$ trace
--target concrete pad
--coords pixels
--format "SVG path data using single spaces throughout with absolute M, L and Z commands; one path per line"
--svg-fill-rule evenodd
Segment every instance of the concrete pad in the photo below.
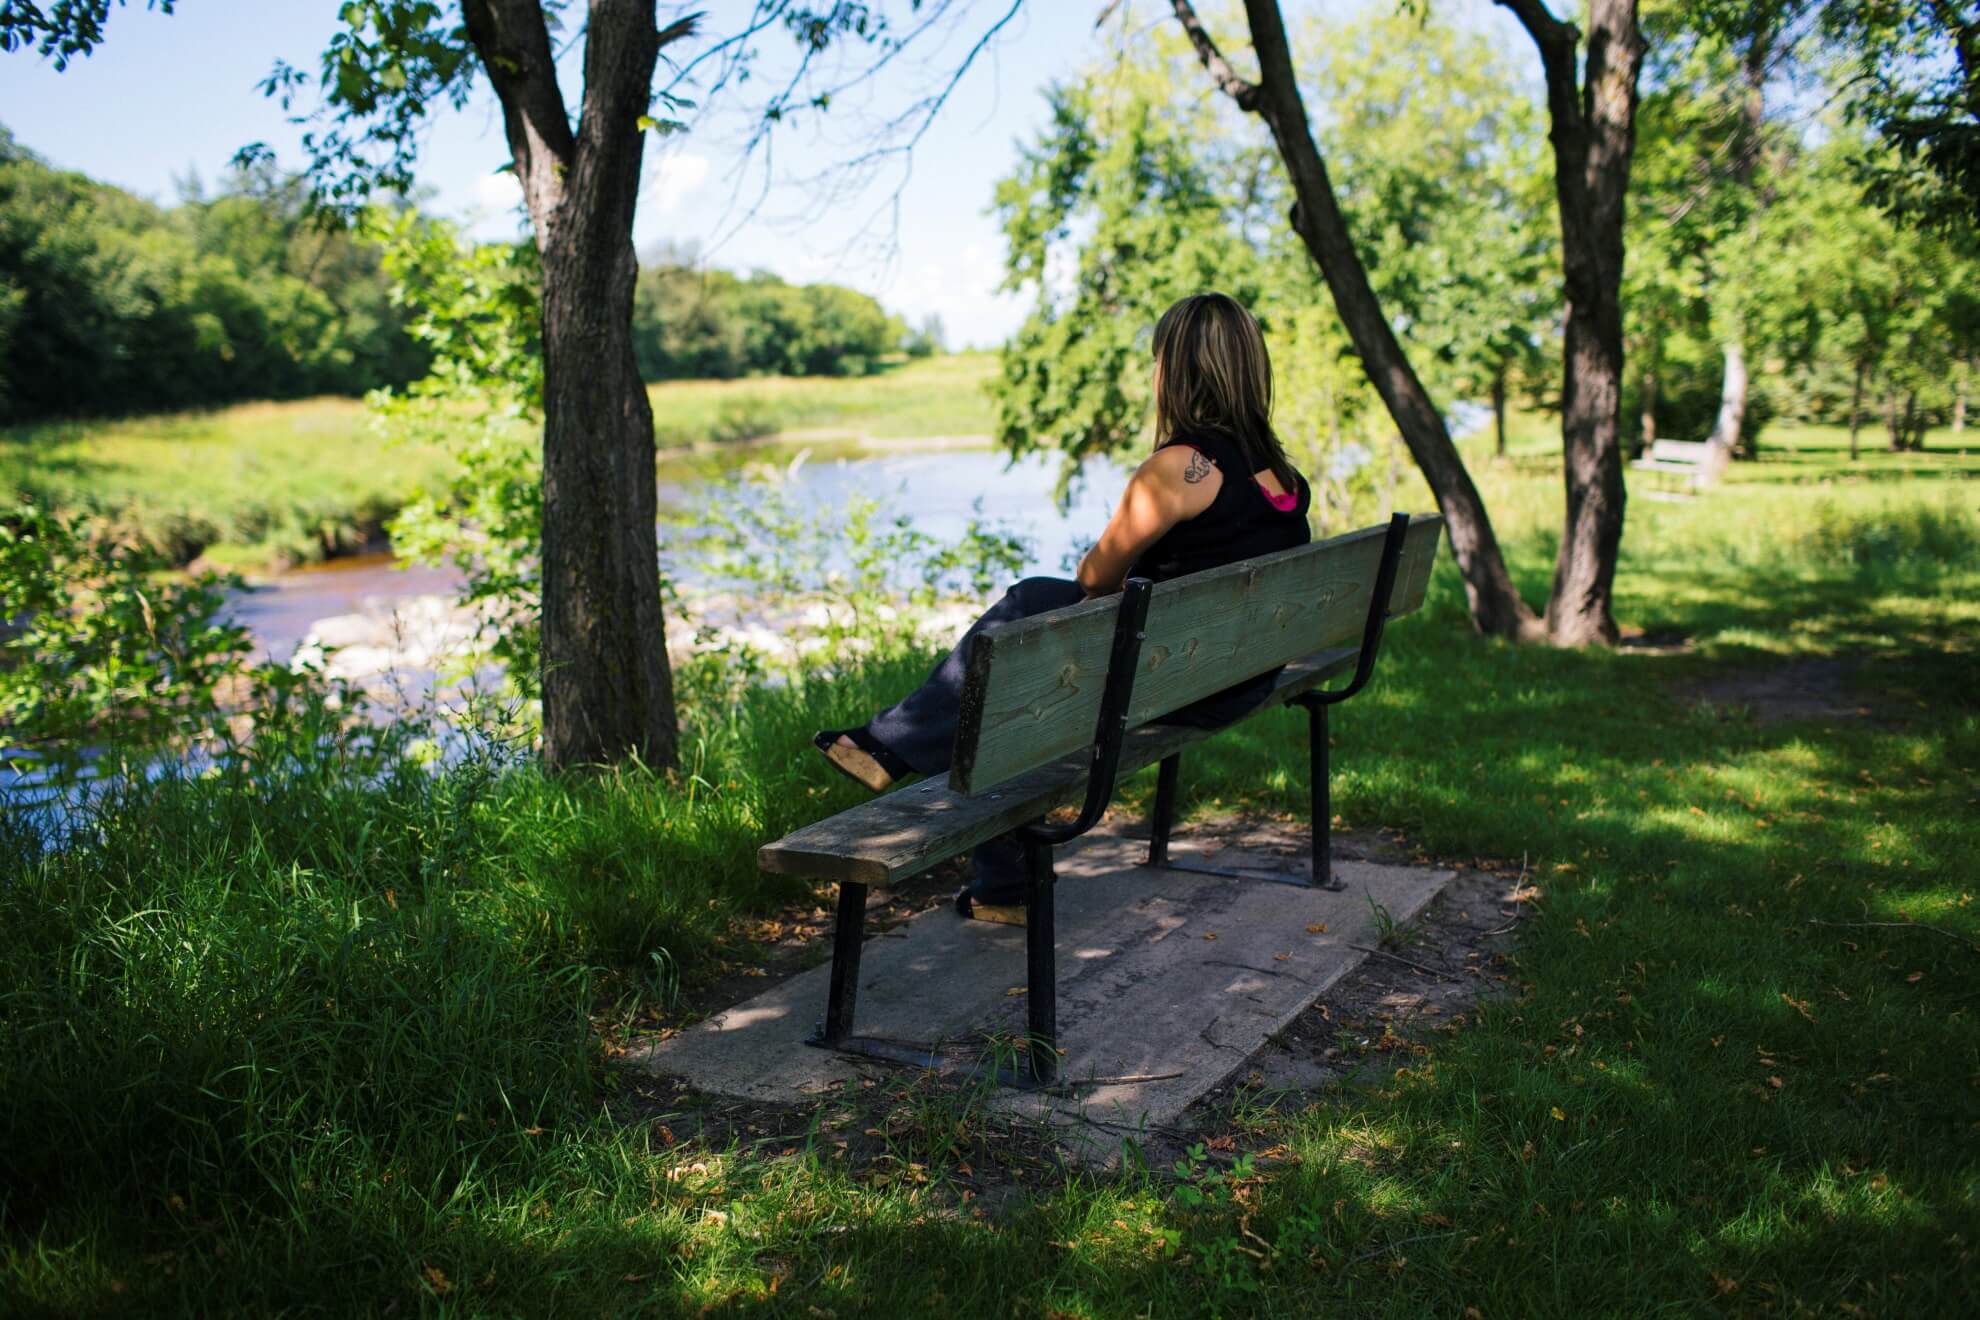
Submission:
M 1398 924 L 1412 918 L 1452 876 L 1453 872 L 1340 859 L 1334 868 L 1349 888 L 1339 893 L 1276 882 L 1269 876 L 1306 876 L 1307 858 L 1177 837 L 1171 859 L 1241 873 L 1229 876 L 1140 866 L 1147 842 L 1099 832 L 1059 851 L 1057 916 L 1059 1032 L 1068 1087 L 1062 1096 L 1000 1090 L 995 1107 L 1042 1116 L 1082 1114 L 1128 1129 L 1173 1125 L 1188 1105 L 1231 1075 L 1256 1050 L 1363 959 L 1381 936 L 1376 903 Z M 858 1035 L 948 1046 L 964 1064 L 986 1035 L 1023 1034 L 1024 929 L 961 919 L 945 907 L 923 913 L 865 944 L 855 1018 Z M 820 965 L 650 1048 L 643 1065 L 717 1095 L 775 1103 L 799 1102 L 891 1066 L 804 1045 L 826 1004 L 829 967 Z

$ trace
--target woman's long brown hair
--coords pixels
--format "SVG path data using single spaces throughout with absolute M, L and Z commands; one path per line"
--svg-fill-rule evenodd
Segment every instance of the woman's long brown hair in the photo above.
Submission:
M 1226 294 L 1211 292 L 1185 297 L 1169 308 L 1156 323 L 1152 349 L 1158 370 L 1155 443 L 1157 448 L 1196 432 L 1215 431 L 1233 439 L 1254 471 L 1270 469 L 1287 492 L 1297 492 L 1299 480 L 1269 422 L 1272 406 L 1272 372 L 1266 344 L 1256 321 L 1243 306 Z

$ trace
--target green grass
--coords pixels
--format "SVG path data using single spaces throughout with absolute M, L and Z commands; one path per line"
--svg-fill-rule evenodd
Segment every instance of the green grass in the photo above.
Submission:
M 530 771 L 354 786 L 347 770 L 267 783 L 160 784 L 133 793 L 90 839 L 52 856 L 0 832 L 0 985 L 0 1310 L 25 1315 L 112 1311 L 577 1313 L 1202 1314 L 1964 1313 L 1980 1234 L 1980 875 L 1979 529 L 1972 457 L 1867 455 L 1854 469 L 1826 443 L 1735 470 L 1725 487 L 1691 504 L 1632 503 L 1618 590 L 1622 623 L 1690 639 L 1675 656 L 1515 648 L 1473 637 L 1447 561 L 1424 611 L 1391 630 L 1373 688 L 1335 712 L 1335 806 L 1351 827 L 1396 826 L 1433 855 L 1527 859 L 1542 894 L 1522 924 L 1512 994 L 1425 1038 L 1406 1066 L 1295 1109 L 1249 1109 L 1238 1130 L 1256 1165 L 1041 1178 L 961 1100 L 944 1107 L 912 1089 L 868 1096 L 869 1117 L 836 1099 L 774 1131 L 685 1139 L 622 1104 L 602 1039 L 676 1015 L 666 969 L 696 978 L 752 950 L 736 920 L 794 897 L 753 869 L 755 845 L 857 797 L 805 749 L 809 730 L 856 718 L 916 676 L 915 657 L 738 701 L 695 687 L 691 774 L 551 784 Z M 1259 717 L 1190 754 L 1182 786 L 1191 811 L 1304 812 L 1303 721 L 1291 711 Z M 1700 684 L 1822 656 L 1850 661 L 1848 697 L 1873 715 L 1768 723 L 1748 705 L 1685 701 Z M 1543 595 L 1559 513 L 1558 476 L 1506 463 L 1479 474 L 1528 599 Z M 986 1218 L 960 1195 L 996 1165 L 1018 1192 Z M 842 1159 L 832 1136 L 871 1124 L 883 1148 Z
M 295 402 L 254 404 L 115 422 L 60 423 L 0 429 L 0 494 L 31 499 L 59 511 L 93 511 L 113 518 L 183 562 L 200 555 L 223 567 L 257 568 L 312 561 L 358 549 L 377 533 L 416 490 L 444 478 L 450 460 L 437 449 L 387 443 L 368 429 L 361 401 L 322 398 Z M 665 446 L 719 443 L 792 430 L 826 440 L 988 434 L 992 420 L 984 386 L 995 367 L 994 354 L 965 354 L 916 361 L 864 378 L 767 378 L 726 382 L 674 382 L 651 387 L 657 439 Z
M 314 560 L 360 547 L 395 513 L 416 486 L 443 476 L 447 458 L 437 451 L 387 444 L 367 431 L 362 402 L 328 397 L 294 402 L 262 403 L 125 421 L 57 423 L 0 430 L 0 491 L 61 511 L 89 511 L 113 517 L 182 562 L 203 553 L 222 566 L 249 566 Z
M 872 376 L 849 378 L 758 378 L 729 381 L 666 382 L 651 388 L 657 435 L 664 446 L 792 432 L 811 432 L 824 439 L 989 436 L 995 416 L 985 387 L 996 371 L 997 357 L 990 353 L 966 353 L 913 361 Z

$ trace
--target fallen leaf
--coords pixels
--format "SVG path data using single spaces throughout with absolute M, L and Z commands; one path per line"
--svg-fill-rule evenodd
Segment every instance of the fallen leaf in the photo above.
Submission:
M 1281 952 L 1274 955 L 1274 960 L 1282 962 L 1290 960 L 1290 953 Z
M 1810 1010 L 1808 1002 L 1804 1000 L 1795 1000 L 1782 991 L 1780 997 L 1782 1001 L 1792 1007 L 1805 1019 L 1811 1023 L 1815 1023 L 1816 1019 Z
M 1025 995 L 1027 991 L 1026 987 L 1022 986 L 1015 986 L 1005 990 L 1006 997 L 1016 997 Z
M 1556 1106 L 1551 1109 L 1551 1115 L 1557 1121 L 1564 1121 L 1567 1117 L 1565 1113 L 1560 1107 Z
M 1201 937 L 1207 941 L 1215 941 L 1218 937 L 1215 932 L 1207 932 Z
M 1923 979 L 1924 973 L 1921 971 L 1914 971 L 1905 978 L 1908 983 L 1916 983 Z
M 1322 934 L 1327 933 L 1328 928 L 1325 923 L 1315 923 L 1307 925 L 1305 929 L 1307 934 Z
M 426 1266 L 423 1272 L 426 1279 L 433 1292 L 437 1294 L 443 1294 L 452 1290 L 453 1285 L 444 1273 L 438 1267 Z

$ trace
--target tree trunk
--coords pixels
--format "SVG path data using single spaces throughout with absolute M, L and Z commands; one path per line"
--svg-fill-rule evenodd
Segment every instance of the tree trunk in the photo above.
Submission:
M 1766 75 L 1773 42 L 1772 12 L 1761 6 L 1754 11 L 1763 21 L 1749 39 L 1741 59 L 1742 82 L 1741 133 L 1733 158 L 1732 177 L 1739 191 L 1749 190 L 1763 147 Z M 1728 461 L 1741 450 L 1749 383 L 1743 343 L 1734 336 L 1723 345 L 1722 403 L 1708 441 L 1720 449 L 1720 462 Z M 1757 219 L 1764 202 L 1757 197 L 1746 224 L 1746 241 L 1757 242 Z
M 1658 377 L 1655 371 L 1645 370 L 1641 379 L 1640 420 L 1640 443 L 1639 454 L 1647 452 L 1656 439 L 1656 408 L 1658 400 Z
M 1492 403 L 1495 430 L 1496 456 L 1503 460 L 1506 456 L 1507 450 L 1506 427 L 1506 366 L 1501 362 L 1494 374 L 1492 382 Z
M 1566 518 L 1546 619 L 1550 638 L 1559 645 L 1613 643 L 1618 637 L 1611 600 L 1626 503 L 1620 442 L 1623 357 L 1621 294 L 1624 207 L 1633 145 L 1638 76 L 1645 48 L 1633 0 L 1591 0 L 1584 78 L 1577 78 L 1579 34 L 1574 25 L 1556 20 L 1540 0 L 1497 0 L 1517 16 L 1539 50 L 1546 78 L 1561 230 L 1567 311 L 1562 405 Z
M 1246 0 L 1247 17 L 1261 71 L 1256 86 L 1241 79 L 1224 59 L 1187 0 L 1172 0 L 1173 8 L 1207 71 L 1243 111 L 1261 115 L 1271 132 L 1296 194 L 1290 223 L 1318 265 L 1362 364 L 1438 502 L 1465 587 L 1471 619 L 1480 632 L 1517 639 L 1538 635 L 1538 622 L 1513 585 L 1485 508 L 1439 412 L 1416 375 L 1381 308 L 1339 208 L 1324 162 L 1311 135 L 1278 6 L 1273 0 Z
M 1894 452 L 1900 452 L 1904 446 L 1898 417 L 1896 392 L 1894 387 L 1887 386 L 1885 398 L 1885 420 L 1889 449 Z
M 1866 370 L 1866 364 L 1860 360 L 1856 363 L 1850 420 L 1850 459 L 1852 463 L 1859 460 L 1859 436 L 1861 417 L 1861 407 Z
M 1748 390 L 1748 375 L 1742 347 L 1738 342 L 1729 342 L 1723 346 L 1722 402 L 1708 441 L 1722 451 L 1723 458 L 1730 459 L 1740 447 Z
M 542 556 L 542 634 L 544 755 L 552 770 L 635 758 L 656 769 L 677 763 L 677 724 L 659 595 L 654 438 L 650 404 L 633 357 L 631 323 L 636 262 L 630 237 L 644 146 L 638 120 L 647 110 L 660 46 L 692 30 L 681 22 L 658 31 L 653 0 L 592 0 L 585 25 L 583 110 L 575 134 L 564 106 L 539 0 L 463 0 L 465 26 L 503 106 L 505 128 L 542 258 L 545 395 Z
M 1974 366 L 1972 358 L 1970 354 L 1956 382 L 1954 402 L 1950 422 L 1950 431 L 1953 439 L 1957 444 L 1963 432 L 1966 415 L 1969 385 Z

